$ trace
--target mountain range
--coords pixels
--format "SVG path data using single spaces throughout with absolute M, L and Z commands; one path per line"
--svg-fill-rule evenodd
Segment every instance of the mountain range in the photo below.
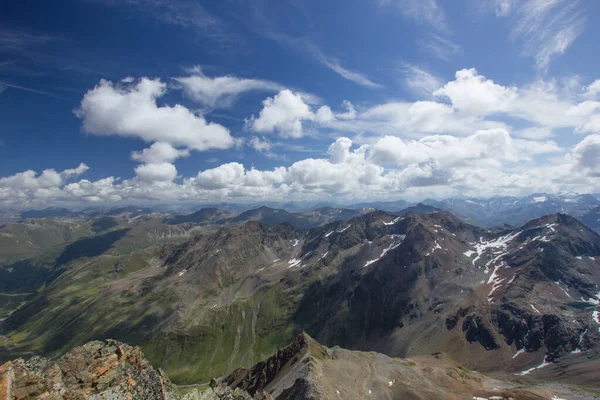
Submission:
M 353 213 L 328 209 L 316 216 L 305 212 L 305 222 L 315 218 L 314 227 L 302 228 L 277 218 L 284 213 L 266 208 L 233 218 L 227 212 L 205 211 L 180 223 L 165 215 L 145 214 L 135 217 L 102 217 L 85 221 L 39 219 L 4 226 L 1 230 L 3 260 L 0 269 L 4 348 L 0 355 L 5 360 L 34 353 L 55 357 L 89 341 L 110 338 L 140 346 L 152 364 L 162 369 L 176 384 L 193 384 L 232 372 L 237 367 L 249 367 L 293 341 L 302 330 L 326 346 L 377 352 L 393 357 L 419 357 L 442 352 L 467 368 L 487 373 L 558 380 L 592 387 L 597 386 L 600 340 L 600 321 L 597 307 L 600 300 L 600 236 L 569 215 L 558 213 L 533 219 L 519 227 L 484 228 L 468 224 L 454 214 L 419 205 L 417 212 L 398 213 L 358 210 Z
M 468 223 L 480 226 L 493 227 L 505 224 L 515 226 L 521 225 L 531 219 L 558 212 L 568 214 L 584 220 L 587 213 L 600 206 L 599 195 L 569 193 L 554 194 L 539 193 L 523 197 L 494 197 L 486 199 L 459 197 L 442 200 L 426 199 L 419 203 L 412 203 L 402 200 L 383 202 L 370 202 L 350 204 L 291 202 L 283 203 L 270 202 L 250 204 L 236 204 L 220 203 L 201 207 L 187 206 L 164 206 L 142 207 L 131 206 L 109 209 L 90 208 L 81 210 L 72 210 L 64 208 L 49 208 L 41 210 L 27 210 L 23 211 L 9 210 L 0 211 L 0 223 L 16 222 L 31 219 L 47 218 L 69 220 L 86 220 L 103 216 L 132 218 L 146 214 L 158 213 L 170 218 L 172 224 L 187 222 L 202 222 L 204 213 L 219 210 L 220 214 L 213 222 L 219 220 L 224 224 L 235 218 L 237 221 L 258 220 L 270 224 L 289 222 L 301 228 L 311 228 L 335 219 L 349 219 L 367 211 L 378 210 L 397 214 L 411 211 L 420 212 L 418 207 L 428 206 L 449 212 Z

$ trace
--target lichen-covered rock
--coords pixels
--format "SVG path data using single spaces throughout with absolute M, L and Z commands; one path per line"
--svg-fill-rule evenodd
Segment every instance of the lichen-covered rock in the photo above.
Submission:
M 139 347 L 134 347 L 113 340 L 93 341 L 74 349 L 55 362 L 36 356 L 27 361 L 18 359 L 0 366 L 0 400 L 31 399 L 43 399 L 48 400 L 71 399 L 152 400 L 172 400 L 179 399 L 177 389 L 160 370 L 155 370 L 145 358 Z

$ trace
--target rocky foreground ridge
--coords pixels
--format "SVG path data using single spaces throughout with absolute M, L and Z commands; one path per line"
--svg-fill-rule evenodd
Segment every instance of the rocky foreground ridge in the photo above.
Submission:
M 580 399 L 585 400 L 597 398 L 592 391 L 581 392 L 559 385 L 535 384 L 531 381 L 509 383 L 466 369 L 442 353 L 408 359 L 391 358 L 380 353 L 355 351 L 324 347 L 305 333 L 301 333 L 292 343 L 250 368 L 238 368 L 228 376 L 212 381 L 206 390 L 192 390 L 182 395 L 160 369 L 156 370 L 150 365 L 139 348 L 112 340 L 90 342 L 74 349 L 55 362 L 36 356 L 26 361 L 19 359 L 0 365 L 0 400 L 40 399 L 51 400 L 66 399 L 225 400 L 389 399 L 526 399 Z
M 145 358 L 139 347 L 134 347 L 112 340 L 90 342 L 74 349 L 56 361 L 51 361 L 41 357 L 35 356 L 28 360 L 19 359 L 5 363 L 0 368 L 0 400 L 27 399 L 155 399 L 171 400 L 180 398 L 177 389 L 160 370 L 155 370 Z

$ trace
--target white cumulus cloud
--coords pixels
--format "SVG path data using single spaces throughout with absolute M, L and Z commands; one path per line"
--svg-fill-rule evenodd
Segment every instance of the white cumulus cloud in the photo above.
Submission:
M 83 130 L 88 133 L 98 135 L 114 135 L 139 138 L 146 141 L 169 143 L 175 146 L 184 146 L 194 150 L 223 149 L 234 146 L 234 141 L 228 129 L 221 125 L 207 122 L 204 117 L 196 114 L 182 105 L 166 106 L 158 106 L 156 100 L 166 94 L 167 86 L 158 79 L 141 78 L 136 84 L 126 85 L 113 83 L 102 79 L 97 86 L 86 93 L 75 113 L 83 122 Z
M 181 157 L 185 157 L 189 156 L 189 150 L 185 149 L 181 150 L 175 148 L 168 143 L 162 142 L 156 142 L 148 148 L 143 150 L 140 152 L 136 151 L 131 154 L 132 159 L 138 161 L 145 163 L 155 164 L 164 163 L 162 162 L 171 163 Z
M 170 181 L 174 180 L 177 176 L 177 169 L 173 164 L 166 162 L 161 163 L 153 164 L 143 164 L 136 167 L 135 171 L 137 178 L 145 182 L 157 182 Z

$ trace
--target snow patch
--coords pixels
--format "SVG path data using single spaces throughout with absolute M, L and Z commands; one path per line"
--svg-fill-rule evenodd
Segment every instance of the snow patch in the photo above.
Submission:
M 527 375 L 536 370 L 538 370 L 546 367 L 552 365 L 552 363 L 546 361 L 546 357 L 545 355 L 543 362 L 539 365 L 515 374 L 516 375 L 521 375 L 519 376 Z
M 398 217 L 393 220 L 394 221 L 389 222 L 385 222 L 384 220 L 383 224 L 386 225 L 393 225 L 402 219 L 401 217 Z
M 476 252 L 472 250 L 469 250 L 463 253 L 466 257 L 470 257 L 474 254 L 476 253 Z
M 337 232 L 340 233 L 341 233 L 345 231 L 351 227 L 351 225 L 348 225 L 348 226 Z
M 561 285 L 562 282 L 560 280 L 553 283 L 557 284 L 556 285 L 560 286 L 559 287 L 565 294 L 568 298 L 572 298 L 571 297 L 567 290 L 565 290 L 569 288 L 568 287 L 567 285 L 563 285 L 566 287 L 564 289 Z
M 540 314 L 543 314 L 532 304 L 530 304 L 530 305 L 534 311 Z
M 492 295 L 502 284 L 505 280 L 505 278 L 501 278 L 498 274 L 499 269 L 506 265 L 505 264 L 504 262 L 495 267 L 493 272 L 490 276 L 487 282 L 487 284 L 489 284 L 493 283 L 492 289 L 490 291 L 487 299 L 490 303 L 493 299 Z
M 348 225 L 348 226 L 338 231 L 332 231 L 328 232 L 325 236 L 326 238 L 333 234 L 333 233 L 338 232 L 336 233 L 341 233 L 345 231 L 351 227 L 351 225 Z
M 582 353 L 581 346 L 581 344 L 588 330 L 586 329 L 580 334 L 578 344 L 575 349 L 575 350 L 572 351 L 572 354 Z
M 299 240 L 297 239 L 295 239 L 295 241 L 293 245 L 293 247 L 295 247 L 299 244 Z
M 524 353 L 525 353 L 525 349 L 524 348 L 519 350 L 513 355 L 512 359 L 514 359 L 518 356 Z
M 594 297 L 590 297 L 588 300 L 584 300 L 582 296 L 581 299 L 582 301 L 592 305 L 599 305 L 600 303 L 600 292 L 597 292 L 599 293 L 595 295 L 595 299 Z
M 539 202 L 543 202 L 547 201 L 547 197 L 545 196 L 541 196 L 539 197 L 533 197 L 533 201 L 537 203 Z
M 388 247 L 383 250 L 381 254 L 378 258 L 367 261 L 363 267 L 363 268 L 368 266 L 380 260 L 380 259 L 386 255 L 386 253 L 390 251 L 395 249 L 401 245 L 405 237 L 405 235 L 399 235 L 400 241 L 396 243 L 397 242 L 392 242 Z
M 487 250 L 491 250 L 493 255 L 497 256 L 496 258 L 488 263 L 488 265 L 503 256 L 504 256 L 507 249 L 509 243 L 523 231 L 518 232 L 513 234 L 509 234 L 502 236 L 490 241 L 486 241 L 482 238 L 480 238 L 480 242 L 475 244 L 475 250 L 478 256 L 474 258 L 472 262 L 474 266 L 476 262 Z
M 296 266 L 300 264 L 301 263 L 301 259 L 292 258 L 294 259 L 291 260 L 287 262 L 291 265 L 288 266 L 288 268 L 291 268 Z
M 363 268 L 368 266 L 378 261 L 379 261 L 380 258 L 378 258 L 371 260 L 367 261 L 363 267 Z
M 178 273 L 178 276 L 183 276 L 187 271 L 187 269 L 185 269 L 183 270 Z
M 594 319 L 596 323 L 600 325 L 600 312 L 598 311 L 594 311 L 592 314 L 592 318 Z M 600 331 L 600 328 L 599 329 Z
M 385 249 L 383 251 L 380 257 L 380 258 L 384 256 L 388 252 L 395 249 L 400 246 L 405 237 L 405 235 L 402 235 L 399 242 L 397 243 L 393 243 Z
M 318 261 L 322 260 L 323 259 L 328 255 L 328 251 L 322 255 L 319 259 Z

